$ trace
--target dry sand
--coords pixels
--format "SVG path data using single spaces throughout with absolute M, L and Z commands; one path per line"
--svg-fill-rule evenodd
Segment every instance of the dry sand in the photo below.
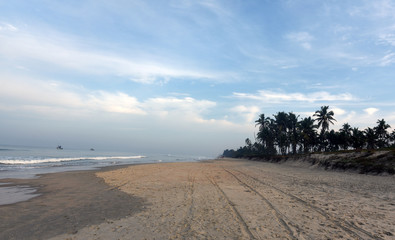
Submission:
M 373 176 L 325 171 L 303 167 L 239 160 L 229 160 L 225 159 L 198 163 L 172 163 L 134 166 L 96 174 L 108 184 L 135 198 L 142 199 L 146 201 L 141 211 L 124 218 L 105 222 L 80 229 L 77 233 L 59 235 L 52 239 L 395 239 L 395 176 Z
M 0 239 L 177 239 L 395 239 L 395 176 L 375 176 L 325 171 L 305 166 L 278 164 L 229 159 L 190 163 L 170 163 L 139 165 L 96 172 L 88 171 L 47 174 L 36 179 L 12 180 L 8 179 L 0 181 L 37 187 L 41 195 L 24 202 L 0 206 Z

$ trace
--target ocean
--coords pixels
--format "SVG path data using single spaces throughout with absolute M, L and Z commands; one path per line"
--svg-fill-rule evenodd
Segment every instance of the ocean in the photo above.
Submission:
M 0 179 L 15 178 L 23 179 L 34 178 L 39 174 L 79 170 L 94 170 L 102 167 L 119 165 L 170 162 L 191 162 L 209 159 L 208 157 L 200 156 L 179 155 L 169 154 L 139 154 L 130 152 L 114 151 L 105 151 L 94 149 L 57 149 L 56 146 L 52 148 L 17 146 L 0 146 Z M 12 182 L 6 182 L 0 183 L 0 205 L 9 204 L 27 200 L 33 197 L 39 196 L 36 189 L 29 186 L 20 186 L 10 185 Z
M 114 151 L 107 151 L 88 149 L 71 149 L 63 148 L 62 150 L 55 147 L 51 148 L 34 147 L 12 146 L 0 146 L 0 179 L 9 178 L 31 178 L 39 174 L 77 170 L 90 170 L 102 167 L 109 166 L 131 164 L 153 163 L 166 162 L 188 162 L 208 159 L 208 157 L 200 156 L 174 155 L 172 154 L 145 154 L 128 152 Z

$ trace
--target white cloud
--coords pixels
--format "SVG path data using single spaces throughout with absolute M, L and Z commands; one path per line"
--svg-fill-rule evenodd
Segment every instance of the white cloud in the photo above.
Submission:
M 391 46 L 395 46 L 395 34 L 393 33 L 383 33 L 378 36 L 379 39 L 379 43 L 393 45 Z M 395 31 L 395 26 L 394 26 L 389 30 Z
M 333 110 L 335 114 L 334 117 L 336 120 L 335 124 L 330 127 L 336 130 L 341 128 L 343 124 L 348 123 L 353 127 L 358 127 L 361 131 L 369 127 L 373 127 L 376 125 L 377 119 L 385 119 L 387 123 L 389 123 L 393 128 L 395 119 L 395 113 L 390 111 L 388 112 L 380 112 L 380 115 L 378 115 L 379 109 L 377 108 L 368 108 L 361 110 L 347 110 L 341 109 L 334 107 L 336 108 L 330 108 L 330 110 Z M 305 114 L 308 115 L 310 114 Z
M 337 89 L 342 88 L 341 86 L 337 85 L 328 85 L 326 82 L 325 84 L 321 83 L 314 83 L 308 86 L 307 87 L 307 88 L 312 89 Z
M 286 38 L 290 40 L 298 43 L 304 48 L 308 50 L 312 49 L 311 48 L 311 41 L 315 40 L 314 39 L 314 37 L 307 32 L 293 32 L 286 35 Z
M 214 153 L 220 152 L 226 147 L 233 146 L 234 142 L 253 133 L 253 124 L 239 124 L 223 119 L 217 119 L 207 116 L 215 110 L 216 103 L 208 100 L 189 97 L 163 97 L 149 98 L 143 101 L 124 92 L 94 91 L 88 90 L 78 86 L 69 85 L 55 81 L 46 81 L 29 78 L 2 76 L 0 82 L 0 114 L 7 116 L 17 116 L 30 126 L 33 121 L 37 123 L 41 128 L 45 129 L 47 124 L 61 125 L 60 131 L 70 131 L 63 134 L 63 137 L 69 134 L 69 138 L 78 142 L 77 138 L 89 136 L 89 142 L 106 142 L 110 145 L 114 143 L 128 145 L 124 142 L 133 142 L 134 149 L 141 151 L 139 147 L 144 147 L 144 142 L 156 147 L 164 151 L 173 151 L 177 148 L 197 150 L 196 142 L 200 143 L 198 149 L 204 152 L 211 148 Z M 94 136 L 102 136 L 104 140 L 94 139 Z M 46 131 L 52 131 L 49 125 Z M 207 140 L 208 133 L 212 138 Z
M 355 118 L 357 118 L 357 114 L 355 111 L 351 111 L 346 114 L 345 113 L 347 112 L 343 112 L 343 114 L 338 115 L 337 116 L 336 111 L 334 116 L 336 120 L 335 126 L 334 127 L 333 125 L 334 129 L 339 129 L 344 125 L 342 124 L 348 123 L 352 126 L 350 127 L 356 127 L 353 125 L 355 122 Z
M 296 101 L 303 102 L 311 102 L 309 103 L 320 101 L 351 101 L 356 99 L 349 93 L 333 94 L 323 91 L 306 94 L 302 93 L 289 93 L 269 91 L 264 90 L 260 90 L 257 94 L 237 93 L 233 93 L 233 96 L 238 98 L 255 100 L 272 103 L 276 103 Z
M 42 81 L 30 79 L 23 79 L 7 76 L 0 80 L 2 87 L 0 91 L 1 98 L 4 98 L 2 102 L 6 103 L 10 107 L 2 106 L 2 108 L 15 109 L 21 108 L 25 110 L 30 110 L 44 113 L 46 109 L 50 115 L 53 112 L 61 112 L 61 111 L 78 114 L 88 114 L 95 111 L 115 113 L 136 114 L 143 115 L 146 113 L 141 109 L 141 105 L 137 99 L 121 92 L 113 93 L 102 91 L 90 91 L 59 82 L 49 81 Z
M 384 57 L 379 60 L 379 65 L 382 66 L 387 66 L 392 64 L 395 63 L 395 53 L 391 52 L 391 53 L 386 54 Z
M 331 109 L 334 113 L 336 115 L 340 115 L 340 116 L 345 114 L 346 112 L 346 111 L 340 108 L 335 108 L 337 107 Z
M 254 121 L 260 111 L 259 107 L 255 106 L 247 107 L 243 105 L 239 105 L 231 109 L 231 111 L 241 115 L 244 117 L 247 123 L 250 123 Z
M 394 18 L 395 4 L 392 0 L 376 0 L 374 1 L 364 1 L 363 4 L 360 4 L 356 7 L 352 8 L 348 13 L 352 16 L 360 16 L 376 18 Z
M 362 111 L 366 112 L 368 115 L 372 115 L 378 111 L 380 110 L 376 108 L 367 108 Z
M 216 107 L 216 102 L 202 99 L 201 100 L 190 97 L 163 97 L 149 98 L 145 101 L 141 101 L 135 97 L 122 92 L 94 91 L 75 86 L 53 81 L 45 81 L 28 78 L 6 76 L 0 79 L 0 109 L 8 111 L 30 111 L 45 115 L 62 114 L 62 118 L 70 115 L 87 117 L 102 113 L 112 113 L 125 115 L 144 116 L 158 116 L 168 119 L 172 119 L 176 122 L 184 120 L 189 122 L 210 123 L 218 123 L 222 120 L 206 119 L 204 115 L 211 112 L 214 107 Z
M 202 114 L 206 113 L 212 108 L 216 106 L 216 103 L 211 101 L 205 100 L 199 100 L 189 97 L 180 98 L 172 97 L 158 97 L 156 98 L 150 98 L 142 103 L 144 109 L 151 114 L 159 116 L 163 118 L 175 117 L 181 119 L 186 119 L 190 121 L 199 122 L 203 122 L 204 120 Z
M 282 69 L 290 69 L 300 67 L 297 65 L 285 65 L 280 67 Z
M 90 95 L 90 98 L 88 102 L 88 105 L 96 106 L 97 108 L 108 112 L 117 113 L 136 114 L 140 115 L 144 115 L 147 113 L 141 109 L 141 105 L 137 99 L 124 93 L 120 92 L 116 93 L 111 93 L 102 91 L 98 91 L 95 95 Z
M 205 1 L 198 1 L 197 3 L 204 7 L 213 13 L 218 17 L 221 19 L 225 19 L 230 17 L 232 14 L 223 7 L 225 6 L 221 6 L 217 3 L 219 2 L 212 1 L 208 1 L 204 0 Z
M 83 44 L 73 41 L 71 36 L 56 36 L 54 33 L 42 36 L 26 33 L 17 33 L 0 35 L 0 54 L 10 59 L 34 60 L 36 65 L 42 62 L 48 65 L 53 65 L 63 68 L 96 75 L 111 75 L 124 77 L 136 82 L 143 83 L 153 83 L 158 81 L 165 84 L 169 79 L 174 78 L 213 79 L 217 78 L 217 74 L 187 68 L 162 61 L 157 61 L 145 60 L 143 56 L 124 57 L 110 52 L 104 52 L 96 50 L 92 50 L 90 46 L 82 46 Z M 55 35 L 55 37 L 49 38 L 47 35 Z
M 14 32 L 18 31 L 18 28 L 14 26 L 13 25 L 8 23 L 0 22 L 0 31 L 9 31 Z
M 4 98 L 2 102 L 12 106 L 13 104 L 20 105 L 20 104 L 27 105 L 40 105 L 61 106 L 71 108 L 77 108 L 82 107 L 85 103 L 87 99 L 84 99 L 78 94 L 72 91 L 65 91 L 60 89 L 61 83 L 50 81 L 38 81 L 30 79 L 21 79 L 21 78 L 3 75 L 0 79 L 1 86 L 0 93 L 1 98 Z M 62 88 L 67 87 L 63 85 Z

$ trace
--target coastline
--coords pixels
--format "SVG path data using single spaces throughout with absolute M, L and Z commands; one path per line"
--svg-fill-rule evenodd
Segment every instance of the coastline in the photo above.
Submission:
M 119 165 L 117 166 L 109 166 L 94 170 L 71 171 L 42 174 L 35 178 L 25 179 L 1 179 L 0 183 L 8 183 L 1 186 L 18 186 L 22 185 L 37 189 L 34 193 L 39 195 L 28 200 L 5 205 L 0 205 L 0 239 L 46 239 L 60 234 L 71 233 L 75 233 L 80 229 L 87 226 L 100 223 L 112 219 L 118 219 L 138 212 L 144 204 L 144 200 L 136 197 L 133 197 L 107 185 L 101 178 L 95 177 L 97 172 L 113 170 L 130 166 L 131 165 Z
M 146 164 L 127 166 L 116 166 L 90 171 L 68 172 L 43 175 L 36 179 L 22 179 L 20 183 L 38 187 L 42 195 L 27 201 L 0 207 L 0 238 L 11 239 L 179 239 L 271 239 L 275 238 L 292 239 L 321 239 L 326 238 L 361 239 L 392 239 L 395 233 L 395 228 L 392 224 L 395 220 L 395 176 L 376 176 L 326 171 L 321 169 L 236 159 L 219 159 L 215 160 L 196 162 Z

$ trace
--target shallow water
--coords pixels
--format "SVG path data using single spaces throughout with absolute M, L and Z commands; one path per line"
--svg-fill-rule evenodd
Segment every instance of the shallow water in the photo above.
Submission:
M 0 186 L 0 205 L 3 205 L 15 203 L 28 200 L 32 198 L 40 195 L 41 194 L 36 194 L 37 189 L 33 188 L 29 186 L 22 185 L 20 186 L 11 186 L 13 187 Z

